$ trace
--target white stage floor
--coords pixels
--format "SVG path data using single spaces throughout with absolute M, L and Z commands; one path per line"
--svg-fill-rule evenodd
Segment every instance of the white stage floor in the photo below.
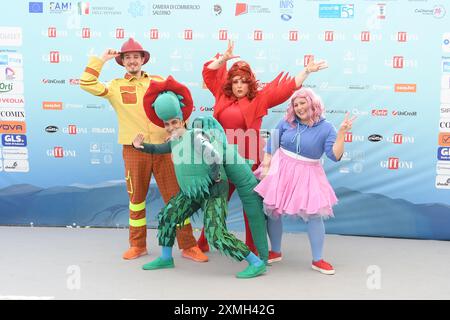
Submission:
M 215 252 L 209 253 L 210 261 L 206 263 L 198 263 L 182 258 L 179 250 L 174 247 L 175 269 L 144 271 L 140 267 L 159 255 L 155 230 L 148 230 L 148 246 L 150 255 L 131 261 L 122 260 L 121 255 L 128 247 L 128 229 L 91 229 L 0 227 L 0 299 L 183 299 L 204 300 L 255 299 L 268 300 L 291 299 L 299 300 L 308 299 L 450 299 L 450 241 L 414 240 L 327 235 L 324 258 L 335 266 L 336 274 L 332 276 L 323 275 L 310 268 L 311 255 L 306 234 L 285 234 L 283 241 L 283 261 L 272 264 L 265 275 L 257 278 L 244 280 L 235 278 L 235 274 L 245 268 L 246 262 L 238 263 Z M 243 233 L 236 233 L 239 238 L 243 238 Z

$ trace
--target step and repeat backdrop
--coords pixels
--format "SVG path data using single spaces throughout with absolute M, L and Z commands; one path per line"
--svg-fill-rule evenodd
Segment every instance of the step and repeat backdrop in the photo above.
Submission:
M 338 128 L 347 111 L 358 117 L 351 132 L 346 135 L 346 150 L 339 164 L 324 158 L 324 167 L 340 201 L 335 208 L 335 218 L 326 222 L 327 233 L 450 240 L 450 6 L 447 1 L 405 0 L 354 0 L 346 1 L 286 0 L 248 1 L 210 0 L 186 1 L 157 0 L 27 1 L 3 2 L 0 27 L 0 225 L 89 227 L 96 226 L 123 228 L 128 226 L 128 199 L 125 186 L 121 147 L 117 142 L 117 118 L 108 101 L 88 94 L 79 88 L 79 78 L 91 55 L 100 55 L 108 48 L 118 49 L 130 37 L 136 38 L 151 55 L 151 59 L 144 69 L 151 74 L 172 75 L 191 89 L 195 104 L 193 116 L 212 115 L 214 99 L 203 83 L 201 73 L 203 63 L 219 52 L 225 52 L 229 38 L 235 41 L 234 53 L 250 63 L 261 83 L 269 83 L 281 70 L 296 75 L 311 58 L 328 61 L 329 68 L 309 76 L 304 85 L 316 91 L 323 99 L 326 109 L 325 117 Z M 149 225 L 155 226 L 157 213 L 163 204 L 156 185 L 153 181 L 147 199 Z M 239 198 L 234 196 L 230 203 L 229 228 L 242 231 L 243 223 Z M 269 132 L 283 116 L 287 106 L 286 102 L 270 110 L 263 122 L 263 128 Z M 125 70 L 112 60 L 106 64 L 100 76 L 104 82 L 124 75 Z M 304 231 L 302 221 L 287 220 L 284 229 L 293 232 Z

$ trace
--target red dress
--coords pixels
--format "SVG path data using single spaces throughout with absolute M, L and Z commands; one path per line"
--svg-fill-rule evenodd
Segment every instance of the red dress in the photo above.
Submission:
M 251 170 L 255 171 L 263 159 L 264 151 L 264 140 L 259 136 L 263 118 L 267 114 L 269 109 L 283 103 L 290 98 L 297 89 L 295 79 L 286 74 L 283 78 L 283 72 L 278 75 L 274 80 L 269 83 L 262 89 L 257 92 L 256 97 L 250 100 L 246 97 L 238 99 L 233 96 L 229 97 L 224 94 L 223 87 L 227 80 L 227 70 L 225 64 L 218 69 L 214 70 L 206 68 L 213 61 L 209 61 L 204 64 L 202 75 L 204 82 L 215 98 L 214 112 L 213 116 L 218 120 L 227 133 L 227 139 L 229 143 L 238 145 L 239 154 L 243 157 L 247 159 L 253 160 L 254 164 Z M 244 215 L 246 230 L 246 243 L 252 252 L 256 252 L 245 212 Z M 237 133 L 232 130 L 239 130 L 246 135 L 244 145 L 239 138 Z M 198 243 L 200 247 L 205 247 L 206 242 L 203 231 Z M 230 184 L 229 195 L 229 200 L 235 189 L 234 185 Z
M 247 159 L 252 159 L 257 166 L 261 162 L 264 152 L 263 153 L 264 142 L 260 135 L 261 124 L 264 116 L 268 114 L 269 109 L 287 101 L 297 89 L 294 78 L 282 73 L 269 83 L 262 89 L 258 91 L 255 98 L 251 100 L 245 97 L 238 100 L 234 97 L 228 97 L 224 94 L 223 87 L 227 80 L 227 72 L 225 63 L 221 68 L 214 70 L 206 68 L 213 61 L 209 61 L 204 64 L 202 75 L 205 83 L 207 87 L 215 97 L 214 116 L 226 131 L 232 129 L 240 129 L 246 131 L 253 128 L 255 134 L 256 140 L 251 142 L 257 142 L 257 152 L 253 152 L 252 146 L 246 143 L 244 147 L 238 148 L 240 155 Z M 237 144 L 238 140 L 234 134 L 227 134 L 228 142 L 233 144 Z M 247 135 L 247 137 L 252 137 L 252 135 Z

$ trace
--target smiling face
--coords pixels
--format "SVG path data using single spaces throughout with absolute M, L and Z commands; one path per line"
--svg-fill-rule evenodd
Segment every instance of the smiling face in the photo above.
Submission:
M 167 121 L 164 121 L 164 126 L 167 132 L 173 137 L 177 137 L 182 135 L 186 130 L 185 125 L 185 121 L 182 120 L 177 118 L 174 118 Z
M 249 90 L 249 87 L 248 80 L 240 76 L 236 76 L 232 78 L 232 91 L 234 96 L 239 99 L 244 97 L 248 94 Z
M 141 68 L 144 62 L 144 57 L 143 53 L 139 52 L 128 52 L 123 54 L 122 62 L 128 73 L 132 75 L 135 75 L 141 72 Z
M 307 101 L 305 98 L 304 98 L 299 97 L 294 100 L 293 105 L 294 110 L 296 117 L 302 121 L 300 122 L 307 122 L 310 120 L 310 116 L 308 112 L 309 109 Z

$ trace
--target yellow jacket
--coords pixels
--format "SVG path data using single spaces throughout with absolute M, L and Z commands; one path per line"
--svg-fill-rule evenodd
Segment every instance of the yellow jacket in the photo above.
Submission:
M 130 145 L 138 133 L 144 134 L 145 138 L 145 142 L 156 144 L 163 143 L 168 135 L 165 129 L 157 126 L 148 120 L 143 107 L 143 98 L 145 93 L 149 86 L 150 80 L 161 81 L 165 80 L 161 76 L 148 75 L 145 71 L 139 80 L 127 73 L 124 78 L 115 79 L 106 84 L 102 83 L 98 80 L 104 61 L 97 57 L 91 57 L 80 79 L 80 85 L 82 89 L 96 96 L 106 98 L 117 113 L 119 129 L 118 136 L 118 144 Z

